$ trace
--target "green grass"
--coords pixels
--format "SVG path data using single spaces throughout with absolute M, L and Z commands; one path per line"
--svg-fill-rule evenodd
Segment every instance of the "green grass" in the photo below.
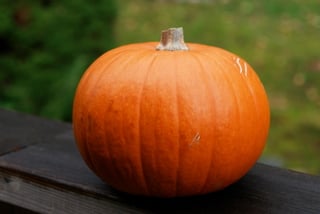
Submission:
M 269 97 L 272 113 L 271 127 L 267 145 L 262 157 L 262 161 L 273 162 L 284 167 L 316 174 L 320 174 L 320 44 L 320 16 L 319 12 L 320 4 L 319 0 L 306 0 L 302 2 L 297 0 L 283 1 L 274 0 L 264 1 L 258 1 L 204 0 L 199 3 L 191 3 L 187 1 L 182 1 L 157 0 L 153 1 L 141 0 L 136 1 L 118 0 L 118 6 L 119 10 L 115 33 L 117 45 L 149 41 L 159 41 L 160 31 L 169 27 L 183 26 L 184 28 L 186 42 L 201 43 L 224 48 L 245 58 L 255 69 L 265 86 Z

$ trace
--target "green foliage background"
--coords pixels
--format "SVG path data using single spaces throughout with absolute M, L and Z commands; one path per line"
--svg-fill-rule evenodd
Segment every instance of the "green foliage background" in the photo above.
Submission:
M 2 0 L 0 4 L 0 42 L 1 46 L 0 53 L 0 106 L 57 119 L 71 120 L 71 106 L 76 85 L 80 77 L 86 68 L 98 55 L 115 46 L 113 27 L 116 16 L 116 6 L 113 0 L 100 0 L 88 1 L 84 0 L 70 1 L 32 0 L 18 0 L 13 2 L 9 0 Z

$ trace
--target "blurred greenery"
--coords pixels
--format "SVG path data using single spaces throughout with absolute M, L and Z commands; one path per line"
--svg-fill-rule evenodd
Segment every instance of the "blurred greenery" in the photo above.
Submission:
M 112 0 L 96 0 L 89 3 L 85 0 L 69 1 L 35 0 L 18 0 L 13 3 L 9 0 L 2 0 L 0 4 L 0 42 L 1 46 L 0 55 L 0 106 L 5 107 L 53 118 L 71 120 L 71 106 L 75 88 L 84 70 L 95 58 L 106 50 L 115 46 L 113 27 L 116 16 L 116 6 Z
M 0 7 L 0 64 L 1 68 L 0 79 L 0 106 L 29 112 L 52 118 L 70 120 L 70 113 L 75 85 L 87 66 L 104 51 L 123 44 L 159 40 L 160 31 L 169 27 L 184 26 L 185 41 L 222 47 L 243 57 L 253 66 L 264 84 L 269 97 L 272 114 L 270 132 L 267 145 L 261 161 L 315 174 L 320 174 L 320 41 L 320 2 L 316 0 L 298 0 L 280 1 L 276 0 L 260 1 L 244 0 L 240 1 L 230 0 L 149 0 L 119 0 L 115 3 L 111 1 L 95 0 L 94 4 L 81 0 L 70 3 L 56 3 L 50 0 L 34 1 L 19 1 L 13 4 L 6 0 L 7 4 Z

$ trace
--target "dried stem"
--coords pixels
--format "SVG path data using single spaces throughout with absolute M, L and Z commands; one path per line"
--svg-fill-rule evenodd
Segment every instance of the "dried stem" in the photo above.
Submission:
M 158 46 L 157 45 L 156 50 L 165 51 L 184 51 L 189 50 L 189 49 L 185 43 L 184 41 L 183 28 L 181 27 L 177 28 L 170 28 L 166 30 L 162 31 L 161 36 L 160 42 Z

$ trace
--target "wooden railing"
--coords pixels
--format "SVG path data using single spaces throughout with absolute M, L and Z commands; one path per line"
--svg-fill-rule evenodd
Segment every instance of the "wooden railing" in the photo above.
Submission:
M 71 124 L 48 120 L 25 114 L 0 109 L 0 213 L 62 213 L 66 214 L 117 213 L 241 213 L 320 213 L 320 177 L 301 173 L 257 163 L 248 174 L 235 184 L 219 192 L 200 196 L 170 199 L 161 199 L 132 196 L 117 192 L 104 183 L 87 168 L 80 156 L 75 146 Z

